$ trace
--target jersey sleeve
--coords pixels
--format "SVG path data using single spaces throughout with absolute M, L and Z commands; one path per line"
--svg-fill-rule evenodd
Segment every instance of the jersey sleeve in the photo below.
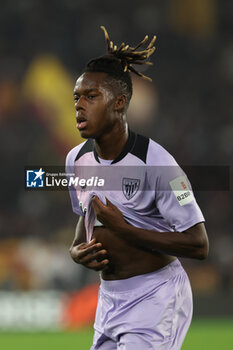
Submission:
M 155 191 L 155 204 L 160 213 L 174 231 L 182 232 L 198 223 L 205 221 L 202 213 L 197 203 L 193 193 L 191 185 L 186 175 L 179 165 L 178 165 L 173 157 L 164 149 L 160 145 L 160 158 L 159 162 L 151 160 L 150 173 L 150 185 Z M 152 165 L 156 163 L 156 166 Z
M 75 170 L 74 166 L 75 158 L 79 150 L 79 146 L 73 148 L 68 154 L 66 158 L 66 176 L 69 184 L 69 180 L 71 176 L 75 176 Z M 84 214 L 79 205 L 79 202 L 77 196 L 76 191 L 73 184 L 71 185 L 68 185 L 69 193 L 71 201 L 72 207 L 73 212 L 80 216 L 84 216 Z
M 160 213 L 168 223 L 175 231 L 180 232 L 184 231 L 189 228 L 200 222 L 204 222 L 204 218 L 194 196 L 191 186 L 187 177 L 180 168 L 180 174 L 172 174 L 172 170 L 168 176 L 161 176 L 158 182 L 158 186 L 156 190 L 155 198 L 157 207 Z

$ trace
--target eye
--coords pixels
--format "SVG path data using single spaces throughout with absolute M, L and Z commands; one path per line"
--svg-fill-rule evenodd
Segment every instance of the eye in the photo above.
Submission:
M 77 102 L 78 102 L 78 101 L 80 97 L 78 95 L 74 95 L 74 101 Z
M 88 99 L 92 100 L 98 95 L 88 95 Z

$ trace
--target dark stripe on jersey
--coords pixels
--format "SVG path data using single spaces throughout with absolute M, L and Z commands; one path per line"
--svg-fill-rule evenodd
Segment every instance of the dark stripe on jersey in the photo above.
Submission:
M 135 144 L 133 148 L 130 152 L 130 153 L 134 155 L 140 159 L 145 163 L 146 163 L 147 154 L 149 142 L 149 138 L 146 137 L 138 134 L 137 133 L 136 140 Z
M 136 134 L 130 130 L 129 131 L 129 136 L 124 148 L 120 154 L 115 158 L 111 164 L 117 163 L 118 162 L 124 158 L 133 148 L 135 143 L 136 138 Z
M 75 159 L 75 161 L 76 161 L 85 154 L 89 152 L 92 152 L 94 147 L 94 144 L 93 139 L 88 139 L 81 149 L 79 151 Z
M 130 130 L 129 131 L 129 136 L 124 148 L 120 154 L 113 160 L 111 164 L 117 163 L 118 162 L 124 158 L 128 153 L 130 153 L 134 155 L 145 163 L 146 163 L 146 160 L 149 142 L 149 138 L 136 134 Z M 77 155 L 75 159 L 75 161 L 76 161 L 86 153 L 91 152 L 93 152 L 95 158 L 98 163 L 100 163 L 98 156 L 98 155 L 94 146 L 94 140 L 92 139 L 88 139 L 87 141 L 80 150 Z
M 93 151 L 95 159 L 98 163 L 100 163 L 97 152 L 96 151 L 95 147 L 93 147 Z

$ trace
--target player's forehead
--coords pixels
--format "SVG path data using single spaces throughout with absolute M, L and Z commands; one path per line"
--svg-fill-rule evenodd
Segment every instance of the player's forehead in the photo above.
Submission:
M 108 74 L 100 72 L 85 72 L 78 78 L 75 84 L 74 91 L 74 93 L 86 92 L 87 91 L 100 90 L 102 89 L 104 80 Z

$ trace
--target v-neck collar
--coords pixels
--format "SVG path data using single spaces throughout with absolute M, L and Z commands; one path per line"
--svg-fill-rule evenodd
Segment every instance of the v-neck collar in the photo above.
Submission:
M 129 134 L 128 139 L 122 151 L 111 163 L 112 164 L 116 163 L 123 159 L 132 149 L 133 148 L 136 141 L 136 134 L 129 129 Z M 95 159 L 98 163 L 100 163 L 97 152 L 93 141 L 93 151 Z

